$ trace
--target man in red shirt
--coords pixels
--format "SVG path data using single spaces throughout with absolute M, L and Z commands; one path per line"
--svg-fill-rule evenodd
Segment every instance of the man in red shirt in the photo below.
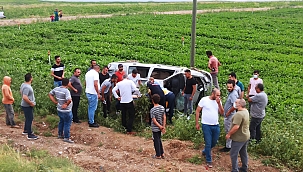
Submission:
M 118 78 L 117 82 L 119 82 L 123 80 L 123 75 L 125 75 L 125 71 L 123 70 L 123 66 L 124 65 L 120 64 L 118 66 L 118 71 L 115 72 L 115 73 Z
M 214 86 L 218 89 L 220 89 L 218 82 L 218 76 L 217 78 L 218 72 L 218 67 L 222 65 L 221 64 L 218 60 L 212 53 L 211 51 L 206 51 L 206 54 L 209 58 L 208 67 L 211 71 L 211 74 Z

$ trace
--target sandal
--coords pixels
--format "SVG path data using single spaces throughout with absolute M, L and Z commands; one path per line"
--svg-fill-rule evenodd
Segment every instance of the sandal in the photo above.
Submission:
M 163 153 L 161 156 L 162 159 L 165 159 L 165 157 Z
M 155 159 L 161 159 L 161 156 L 157 157 L 159 156 L 153 155 L 152 158 Z

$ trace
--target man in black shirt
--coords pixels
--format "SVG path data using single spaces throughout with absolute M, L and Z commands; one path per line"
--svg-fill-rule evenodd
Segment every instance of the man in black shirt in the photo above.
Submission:
M 111 77 L 109 76 L 108 71 L 108 66 L 104 66 L 102 69 L 102 70 L 99 74 L 99 81 L 100 87 L 104 81 L 105 80 Z
M 187 110 L 189 109 L 189 114 L 192 114 L 193 110 L 193 98 L 196 91 L 196 84 L 197 84 L 196 80 L 192 77 L 191 72 L 188 68 L 186 71 L 185 69 L 186 82 L 185 86 L 182 92 L 182 94 L 184 97 L 184 115 L 188 115 L 187 116 L 188 121 L 190 119 L 190 115 L 187 114 Z
M 64 68 L 65 68 L 64 64 L 61 63 L 61 59 L 59 55 L 55 56 L 55 64 L 52 66 L 51 71 L 51 76 L 54 77 L 54 87 L 57 87 L 62 86 L 62 80 L 64 77 Z

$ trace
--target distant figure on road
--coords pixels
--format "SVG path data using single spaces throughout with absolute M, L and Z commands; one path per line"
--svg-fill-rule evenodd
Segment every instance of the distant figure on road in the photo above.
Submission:
M 50 18 L 51 22 L 54 22 L 54 17 L 55 19 L 54 14 L 51 14 Z
M 59 21 L 59 16 L 58 9 L 55 9 L 54 13 L 55 17 L 54 21 Z
M 60 9 L 58 14 L 60 18 L 61 19 L 63 15 L 62 10 L 61 11 Z
M 54 88 L 54 89 L 49 92 L 49 97 L 53 103 L 57 106 L 57 109 L 58 115 L 60 119 L 58 126 L 58 137 L 59 139 L 63 139 L 64 142 L 73 143 L 75 142 L 70 139 L 70 129 L 72 121 L 73 116 L 72 111 L 72 106 L 73 106 L 70 92 L 68 89 L 69 79 L 63 77 L 62 82 L 62 86 Z
M 221 64 L 217 58 L 213 55 L 211 51 L 206 51 L 206 54 L 209 58 L 208 67 L 211 71 L 211 74 L 214 86 L 218 89 L 220 89 L 218 81 L 218 76 L 217 78 L 218 74 L 219 70 L 218 70 L 221 65 Z
M 13 108 L 14 98 L 10 87 L 12 79 L 11 78 L 11 77 L 6 76 L 3 78 L 2 93 L 2 97 L 3 95 L 2 102 L 5 108 L 6 114 L 6 125 L 13 127 L 11 128 L 17 127 L 14 121 L 14 112 Z
M 34 93 L 33 89 L 31 86 L 33 79 L 32 75 L 29 73 L 28 72 L 25 76 L 25 82 L 21 85 L 20 89 L 21 97 L 22 97 L 21 106 L 24 113 L 25 119 L 25 121 L 24 130 L 22 134 L 24 135 L 28 135 L 27 138 L 27 139 L 31 140 L 35 140 L 39 138 L 33 134 L 32 129 L 32 122 L 34 118 L 33 111 L 34 106 L 36 105 Z
M 55 58 L 55 64 L 52 66 L 51 71 L 51 76 L 55 77 L 54 78 L 54 87 L 57 87 L 62 85 L 62 80 L 64 77 L 64 68 L 65 68 L 64 64 L 61 63 L 61 59 L 59 55 L 56 55 Z

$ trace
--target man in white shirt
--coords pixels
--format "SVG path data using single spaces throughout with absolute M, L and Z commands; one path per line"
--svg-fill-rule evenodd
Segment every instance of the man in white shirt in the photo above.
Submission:
M 99 125 L 98 124 L 94 122 L 94 118 L 95 112 L 97 108 L 98 103 L 98 99 L 100 99 L 100 93 L 99 76 L 100 66 L 98 65 L 94 65 L 92 70 L 90 70 L 86 73 L 85 77 L 86 87 L 85 91 L 88 101 L 88 116 L 89 122 L 88 120 L 89 126 L 90 127 L 99 127 Z
M 204 97 L 201 99 L 197 107 L 196 112 L 196 129 L 200 131 L 200 125 L 198 121 L 199 120 L 200 112 L 202 111 L 201 121 L 202 125 L 202 129 L 204 137 L 205 143 L 205 147 L 203 151 L 202 150 L 202 155 L 206 155 L 206 162 L 208 167 L 212 169 L 212 163 L 211 150 L 216 144 L 219 138 L 220 132 L 220 128 L 218 120 L 219 119 L 218 114 L 218 113 L 222 115 L 223 115 L 224 111 L 221 100 L 220 99 L 220 90 L 219 90 L 215 88 L 210 96 Z
M 128 79 L 133 81 L 135 83 L 136 87 L 139 87 L 141 85 L 140 74 L 138 74 L 138 70 L 137 69 L 133 69 L 131 74 L 128 75 Z
M 127 79 L 127 74 L 126 74 L 124 75 L 123 76 L 123 80 L 117 83 L 115 87 L 112 90 L 114 97 L 120 101 L 120 105 L 122 113 L 122 124 L 126 129 L 128 134 L 134 135 L 135 133 L 136 132 L 132 132 L 133 123 L 135 114 L 135 109 L 134 107 L 132 93 L 135 92 L 139 94 L 139 90 L 136 86 L 133 81 Z M 127 111 L 129 115 L 128 122 L 126 121 L 126 117 Z M 117 93 L 118 89 L 120 93 L 120 98 Z

